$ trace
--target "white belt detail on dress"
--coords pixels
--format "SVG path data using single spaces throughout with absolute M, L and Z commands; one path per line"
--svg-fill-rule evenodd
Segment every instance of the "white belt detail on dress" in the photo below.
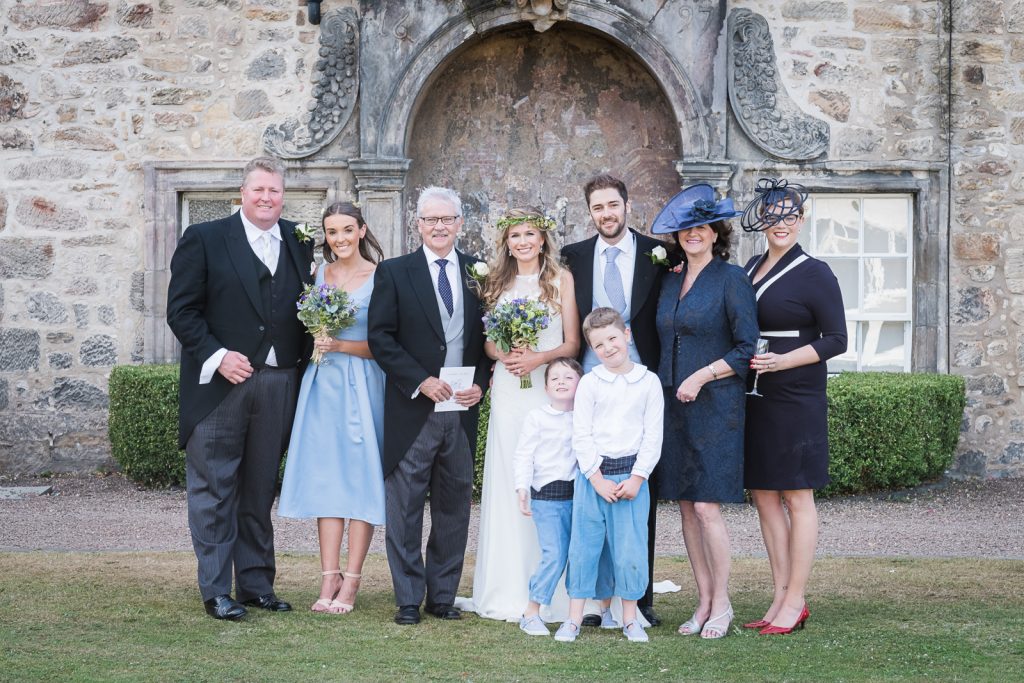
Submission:
M 793 338 L 801 336 L 799 330 L 783 330 L 779 331 L 760 331 L 760 337 L 784 337 Z

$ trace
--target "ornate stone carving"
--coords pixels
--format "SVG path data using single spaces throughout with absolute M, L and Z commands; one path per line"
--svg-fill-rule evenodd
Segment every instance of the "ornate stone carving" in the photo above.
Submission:
M 325 12 L 321 26 L 319 56 L 312 73 L 313 98 L 307 105 L 308 113 L 299 118 L 292 117 L 281 123 L 268 127 L 263 134 L 264 146 L 268 151 L 281 158 L 296 159 L 310 156 L 329 144 L 342 130 L 352 115 L 358 92 L 359 75 L 358 62 L 358 19 L 354 8 L 341 8 Z
M 761 149 L 779 158 L 790 160 L 808 160 L 818 157 L 827 151 L 829 143 L 829 127 L 827 123 L 802 112 L 788 95 L 778 73 L 772 38 L 767 22 L 764 17 L 747 9 L 736 9 L 731 12 L 729 19 L 729 42 L 728 89 L 730 102 L 739 124 L 748 137 Z
M 566 11 L 570 0 L 513 0 L 514 5 L 519 9 L 522 19 L 532 23 L 536 31 L 544 32 L 558 21 L 566 18 Z

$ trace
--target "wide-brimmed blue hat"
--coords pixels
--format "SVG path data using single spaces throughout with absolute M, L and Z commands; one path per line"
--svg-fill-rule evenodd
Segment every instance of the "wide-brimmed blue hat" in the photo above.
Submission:
M 686 188 L 673 197 L 659 213 L 652 224 L 651 234 L 668 234 L 706 224 L 719 220 L 737 216 L 742 213 L 735 210 L 733 200 L 728 198 L 716 200 L 715 190 L 709 184 L 700 183 Z

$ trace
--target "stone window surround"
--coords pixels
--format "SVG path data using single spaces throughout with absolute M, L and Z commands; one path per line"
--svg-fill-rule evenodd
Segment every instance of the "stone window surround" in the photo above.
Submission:
M 145 242 L 143 360 L 146 364 L 177 362 L 181 348 L 166 323 L 166 303 L 170 261 L 183 227 L 181 223 L 181 195 L 186 192 L 219 192 L 237 190 L 240 185 L 240 174 L 247 161 L 161 161 L 143 163 L 145 190 Z M 329 203 L 341 196 L 342 179 L 349 169 L 345 161 L 309 161 L 305 162 L 286 162 L 286 188 L 293 189 L 323 191 Z
M 911 231 L 914 269 L 913 282 L 911 371 L 948 373 L 949 325 L 948 319 L 949 279 L 948 166 L 940 162 L 895 161 L 885 162 L 836 161 L 802 165 L 777 163 L 770 168 L 741 162 L 737 164 L 737 178 L 742 178 L 743 193 L 751 192 L 757 178 L 765 176 L 780 176 L 804 185 L 811 194 L 846 193 L 882 194 L 891 193 L 908 193 L 912 196 L 913 220 Z

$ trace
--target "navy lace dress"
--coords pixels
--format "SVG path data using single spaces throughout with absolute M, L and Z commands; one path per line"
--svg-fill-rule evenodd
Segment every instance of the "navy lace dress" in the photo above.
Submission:
M 700 273 L 686 295 L 679 298 L 685 273 L 669 273 L 663 278 L 657 313 L 657 326 L 662 351 L 658 374 L 665 388 L 666 420 L 662 455 L 657 472 L 659 499 L 727 503 L 743 501 L 743 441 L 746 377 L 758 334 L 755 297 L 748 278 L 742 269 L 715 257 Z M 722 358 L 737 375 L 705 383 L 693 402 L 683 404 L 675 396 L 677 388 L 690 374 Z

